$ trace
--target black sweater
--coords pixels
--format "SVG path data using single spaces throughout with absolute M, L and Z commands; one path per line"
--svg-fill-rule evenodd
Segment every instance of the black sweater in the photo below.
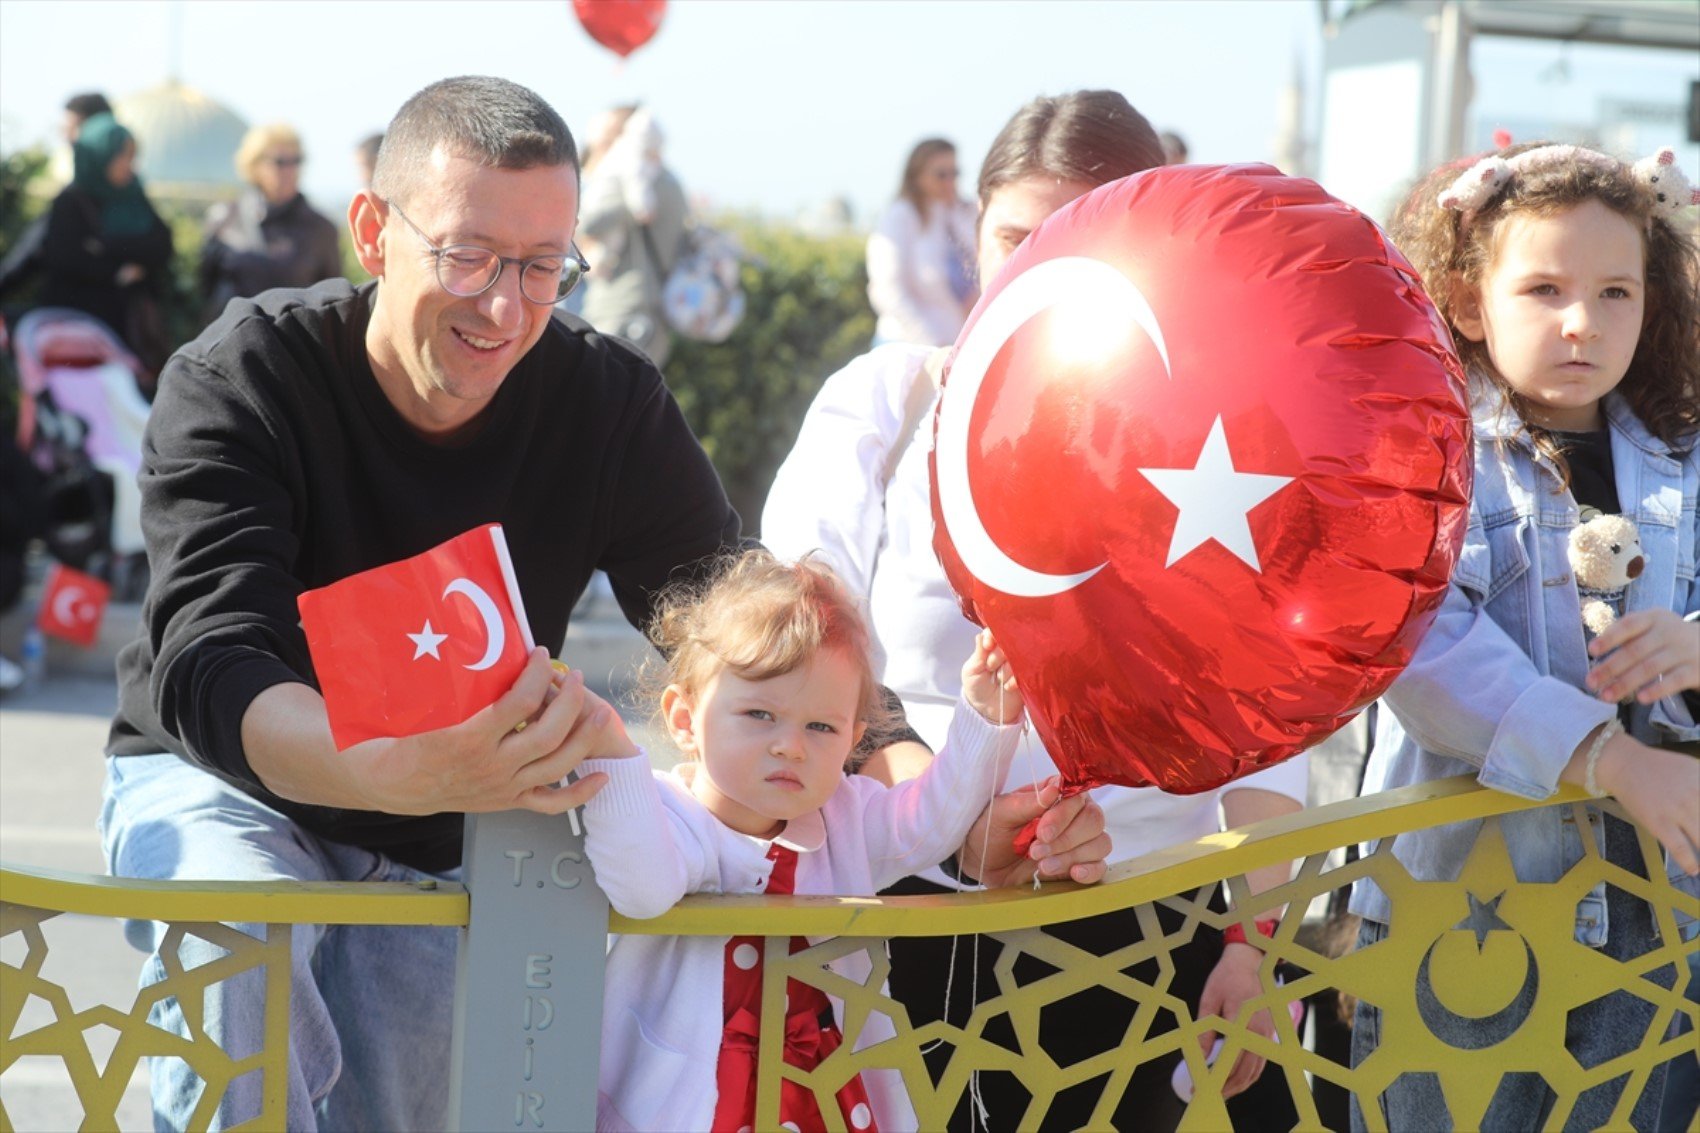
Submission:
M 456 865 L 463 827 L 460 814 L 407 817 L 303 805 L 280 799 L 260 787 L 241 746 L 240 719 L 258 693 L 281 682 L 316 683 L 295 603 L 298 593 L 421 552 L 480 523 L 503 523 L 535 641 L 558 652 L 572 607 L 596 568 L 606 569 L 628 620 L 645 622 L 653 596 L 674 572 L 738 542 L 739 523 L 707 458 L 653 366 L 629 346 L 557 318 L 501 385 L 475 438 L 453 447 L 428 443 L 408 428 L 377 386 L 363 345 L 373 289 L 338 281 L 233 302 L 219 320 L 173 357 L 163 374 L 145 437 L 141 484 L 152 584 L 143 609 L 143 635 L 118 658 L 120 701 L 107 751 L 114 756 L 171 751 L 223 777 L 322 836 L 379 851 L 425 869 Z

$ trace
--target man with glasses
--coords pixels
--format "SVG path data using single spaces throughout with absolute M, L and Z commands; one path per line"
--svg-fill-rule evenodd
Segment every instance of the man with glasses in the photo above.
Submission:
M 456 728 L 335 751 L 295 606 L 301 592 L 422 551 L 484 522 L 503 522 L 536 641 L 561 645 L 571 608 L 595 569 L 607 571 L 624 612 L 636 623 L 673 572 L 739 542 L 739 519 L 656 370 L 635 348 L 550 314 L 587 268 L 573 243 L 578 200 L 578 156 L 563 120 L 531 91 L 496 78 L 439 81 L 408 100 L 386 132 L 372 188 L 354 197 L 347 218 L 356 253 L 376 281 L 357 288 L 340 280 L 233 301 L 214 325 L 173 357 L 161 381 L 141 476 L 152 579 L 141 637 L 119 657 L 120 705 L 113 727 L 101 830 L 113 874 L 141 878 L 404 880 L 446 876 L 459 865 L 463 813 L 523 808 L 556 815 L 587 800 L 596 782 L 554 786 L 597 746 L 607 719 L 574 676 L 551 702 L 547 652 L 536 650 L 521 678 L 496 705 Z M 295 931 L 287 1125 L 292 1128 L 440 1129 L 445 1116 L 455 931 L 342 926 Z M 256 1047 L 263 1022 L 263 973 L 210 984 L 203 1003 L 160 1002 L 152 1022 L 180 1035 L 202 1027 L 236 1057 Z M 153 1059 L 154 1106 L 161 1126 L 183 1128 L 202 1105 L 200 1080 L 180 1059 Z M 222 956 L 218 942 L 190 936 L 162 962 L 162 926 L 132 923 L 132 940 L 152 951 L 143 982 Z M 213 1128 L 235 1125 L 260 1111 L 260 1074 L 239 1076 L 217 1102 Z
M 100 829 L 112 874 L 147 879 L 427 880 L 450 875 L 459 865 L 464 814 L 521 808 L 558 815 L 594 795 L 600 779 L 555 786 L 601 744 L 616 718 L 572 676 L 554 699 L 547 651 L 538 648 L 508 694 L 458 727 L 335 750 L 295 607 L 299 593 L 422 551 L 486 521 L 503 523 L 534 639 L 558 648 L 574 603 L 598 567 L 635 625 L 664 584 L 739 541 L 739 520 L 654 366 L 632 346 L 551 314 L 587 268 L 573 244 L 579 190 L 576 148 L 561 118 L 532 92 L 502 79 L 462 78 L 439 81 L 408 100 L 385 133 L 373 184 L 348 209 L 353 248 L 376 282 L 355 288 L 342 279 L 238 301 L 166 366 L 149 424 L 141 485 L 152 577 L 141 636 L 119 656 L 120 705 L 112 728 Z M 456 936 L 452 929 L 321 926 L 292 932 L 288 1128 L 439 1129 L 445 1120 Z M 171 1034 L 207 1033 L 235 1058 L 260 1047 L 264 973 L 210 982 L 189 1007 L 163 997 L 149 1019 Z M 241 1074 L 214 1100 L 180 1059 L 151 1058 L 156 1123 L 173 1129 L 207 1118 L 220 1130 L 260 1112 L 261 1075 Z M 223 928 L 164 946 L 162 926 L 131 922 L 131 941 L 149 951 L 144 983 L 216 962 Z M 1102 817 L 1082 794 L 1057 806 L 1050 850 L 1064 865 L 1103 860 Z M 1019 793 L 978 842 L 1004 855 L 1029 806 Z

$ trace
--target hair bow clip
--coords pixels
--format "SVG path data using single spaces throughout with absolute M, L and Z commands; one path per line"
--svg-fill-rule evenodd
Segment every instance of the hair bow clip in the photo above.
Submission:
M 1512 178 L 1512 169 L 1505 159 L 1495 155 L 1482 159 L 1459 176 L 1437 199 L 1441 207 L 1462 212 L 1477 212 L 1493 199 Z

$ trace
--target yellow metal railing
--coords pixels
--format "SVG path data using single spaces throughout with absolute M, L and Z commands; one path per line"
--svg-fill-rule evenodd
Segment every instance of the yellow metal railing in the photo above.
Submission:
M 761 1043 L 757 1125 L 776 1129 L 782 1078 L 814 1090 L 830 1128 L 842 1124 L 831 1096 L 853 1073 L 879 1066 L 902 1071 L 923 1128 L 942 1128 L 979 1071 L 1013 1073 L 1034 1097 L 1021 1125 L 1036 1125 L 1058 1090 L 1102 1078 L 1094 1123 L 1107 1126 L 1135 1065 L 1180 1050 L 1199 1086 L 1182 1128 L 1228 1129 L 1221 1088 L 1239 1049 L 1257 1052 L 1290 1086 L 1302 1130 L 1322 1128 L 1309 1080 L 1332 1082 L 1359 1097 L 1371 1129 L 1383 1127 L 1376 1099 L 1401 1073 L 1435 1074 L 1457 1129 L 1478 1127 L 1502 1075 L 1537 1067 L 1557 1095 L 1548 1127 L 1561 1128 L 1582 1091 L 1627 1075 L 1613 1124 L 1627 1126 L 1629 1109 L 1654 1067 L 1694 1048 L 1692 1037 L 1665 1039 L 1673 1018 L 1698 1014 L 1682 995 L 1687 958 L 1700 944 L 1681 941 L 1676 916 L 1700 917 L 1700 901 L 1668 884 L 1657 843 L 1641 831 L 1642 877 L 1591 855 L 1551 885 L 1515 879 L 1497 817 L 1541 805 L 1581 808 L 1591 802 L 1572 788 L 1543 804 L 1531 804 L 1461 778 L 1353 800 L 1187 843 L 1114 867 L 1107 884 L 908 898 L 692 897 L 654 921 L 610 920 L 621 934 L 767 934 L 763 1032 L 780 1033 L 787 978 L 816 986 L 845 1003 L 845 1044 L 809 1073 L 783 1064 L 781 1042 Z M 0 969 L 0 1075 L 25 1056 L 60 1058 L 94 1129 L 115 1126 L 117 1100 L 142 1056 L 187 1057 L 206 1081 L 207 1118 L 224 1083 L 259 1068 L 269 1086 L 284 1081 L 289 924 L 465 924 L 466 891 L 446 884 L 431 892 L 393 884 L 148 884 L 7 867 L 0 874 L 0 941 L 21 934 L 24 960 Z M 1372 877 L 1393 899 L 1393 928 L 1380 944 L 1338 957 L 1317 950 L 1290 915 L 1266 949 L 1260 995 L 1234 1020 L 1194 1017 L 1191 1005 L 1169 992 L 1168 952 L 1191 940 L 1199 926 L 1245 922 L 1283 903 L 1295 910 L 1360 877 Z M 159 920 L 222 945 L 230 955 L 193 971 L 173 971 L 126 1009 L 107 1004 L 76 1011 L 65 986 L 43 977 L 47 922 L 62 913 Z M 967 1021 L 910 1026 L 906 1011 L 883 992 L 886 937 L 989 933 L 1005 945 L 996 983 Z M 268 1042 L 264 1051 L 238 1061 L 146 1026 L 147 1008 L 162 995 L 195 1002 L 209 982 L 260 966 L 269 966 Z M 1138 1005 L 1123 1042 L 1091 1060 L 1059 1067 L 1038 1047 L 1038 1018 L 1045 1007 L 1093 986 L 1106 986 Z M 1330 988 L 1375 1004 L 1383 1011 L 1382 1047 L 1358 1069 L 1305 1050 L 1284 1007 Z M 1660 939 L 1650 952 L 1622 964 L 1573 941 L 1575 902 L 1601 879 L 1650 904 Z M 1329 854 L 1339 847 L 1446 823 L 1479 823 L 1474 849 L 1456 882 L 1415 882 L 1386 850 L 1342 867 Z M 1619 1058 L 1584 1068 L 1564 1052 L 1565 1019 L 1579 1004 L 1624 990 L 1654 1006 L 1647 1033 Z M 1488 1051 L 1449 1047 L 1430 1031 L 1416 1002 L 1419 979 L 1456 1015 L 1481 1019 L 1503 1009 L 1538 969 L 1541 975 L 1530 1012 Z M 1128 908 L 1153 927 L 1159 906 L 1181 915 L 1181 928 L 1096 956 L 1041 931 L 1045 925 Z M 1298 863 L 1292 882 L 1250 897 L 1243 875 L 1282 860 Z M 856 950 L 868 953 L 874 975 L 865 986 L 842 978 L 825 965 Z M 104 1023 L 121 1036 L 103 1072 L 96 1072 L 85 1033 Z M 1494 902 L 1505 929 L 1482 935 L 1464 928 L 1473 901 Z M 856 1037 L 876 1013 L 890 1019 L 896 1038 L 856 1052 Z M 19 1033 L 22 1006 L 33 995 L 47 1003 L 52 1020 Z M 1214 1068 L 1204 1065 L 1197 1038 L 1211 1029 L 1223 1034 L 1226 1048 Z M 1272 1043 L 1244 1025 L 1252 1012 L 1268 1007 L 1280 1040 Z M 941 1040 L 952 1052 L 935 1084 L 921 1052 Z M 1021 982 L 1010 974 L 1022 955 L 1041 960 L 1052 974 Z M 1015 1032 L 1017 1050 L 986 1038 L 987 1025 L 1001 1018 Z M 279 925 L 261 942 L 215 921 Z M 280 1085 L 267 1091 L 265 1127 L 282 1126 Z M 1227 915 L 1208 907 L 1217 883 L 1227 883 L 1235 911 Z M 1159 976 L 1142 983 L 1124 972 L 1141 961 L 1156 961 Z M 1157 1037 L 1146 1034 L 1157 1014 L 1171 1015 L 1180 1026 Z M 1282 959 L 1306 973 L 1282 985 L 1274 976 Z M 789 955 L 792 935 L 810 936 L 813 946 Z M 0 1130 L 12 1128 L 0 1097 Z

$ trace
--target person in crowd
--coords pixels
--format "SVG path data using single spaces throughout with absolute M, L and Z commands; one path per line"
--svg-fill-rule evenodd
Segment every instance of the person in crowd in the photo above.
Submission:
M 614 108 L 598 122 L 595 131 L 597 142 L 586 165 L 580 225 L 588 255 L 596 269 L 585 291 L 583 315 L 593 326 L 632 342 L 660 368 L 671 353 L 672 337 L 662 310 L 662 295 L 668 276 L 683 250 L 687 217 L 686 195 L 678 179 L 663 162 L 663 135 L 651 112 L 636 105 Z
M 1535 142 L 1498 151 L 1467 170 L 1443 167 L 1418 184 L 1395 220 L 1395 236 L 1450 326 L 1469 377 L 1475 425 L 1475 480 L 1461 560 L 1439 613 L 1407 668 L 1387 691 L 1364 787 L 1366 793 L 1469 773 L 1496 790 L 1540 800 L 1568 782 L 1597 797 L 1610 795 L 1667 849 L 1672 870 L 1700 873 L 1700 763 L 1669 745 L 1700 740 L 1700 587 L 1692 569 L 1699 546 L 1700 349 L 1696 251 L 1675 197 L 1649 179 L 1670 166 L 1624 163 L 1588 148 Z M 1544 807 L 1497 820 L 1517 877 L 1550 883 L 1596 853 L 1630 874 L 1644 868 L 1634 827 L 1591 807 L 1585 822 L 1565 807 Z M 1645 567 L 1624 592 L 1605 598 L 1615 619 L 1602 632 L 1586 629 L 1568 552 L 1570 533 L 1590 510 L 1638 523 Z M 1569 1012 L 1565 1045 L 1581 1066 L 1596 1066 L 1641 1044 L 1657 1011 L 1652 1001 L 1615 991 Z M 1604 882 L 1577 905 L 1576 940 L 1627 966 L 1655 945 L 1656 925 L 1646 902 Z M 1479 824 L 1456 824 L 1400 834 L 1390 851 L 1418 881 L 1457 879 Z M 1566 1127 L 1597 1128 L 1607 1123 L 1630 1080 L 1639 1083 L 1630 1121 L 1644 1131 L 1656 1121 L 1663 1068 L 1643 1080 L 1623 1076 L 1581 1092 Z M 1449 1111 L 1433 1076 L 1410 1074 L 1393 1081 L 1380 1098 L 1384 1121 L 1393 1129 L 1445 1128 Z M 1508 1075 L 1500 1084 L 1484 1124 L 1506 1130 L 1542 1127 L 1555 1095 L 1538 1075 Z M 1367 878 L 1356 885 L 1351 908 L 1363 917 L 1360 948 L 1385 939 L 1392 910 L 1389 895 Z M 1354 1033 L 1354 1065 L 1373 1055 L 1384 1033 L 1380 1007 L 1361 1000 Z M 1440 1041 L 1471 1049 L 1470 1037 L 1436 1033 Z M 1506 1008 L 1529 1010 L 1531 986 Z M 1419 1005 L 1434 1007 L 1433 992 L 1418 986 Z M 1644 977 L 1669 988 L 1669 969 Z
M 964 616 L 934 553 L 928 453 L 942 350 L 896 343 L 877 348 L 829 378 L 805 416 L 796 444 L 778 472 L 761 520 L 763 543 L 783 557 L 819 551 L 869 608 L 880 679 L 900 696 L 909 722 L 929 745 L 940 741 L 961 685 L 950 658 L 962 656 L 977 629 Z M 1035 99 L 1017 112 L 1000 132 L 982 164 L 979 183 L 978 267 L 981 280 L 991 280 L 1027 234 L 1056 210 L 1099 185 L 1162 164 L 1161 144 L 1146 119 L 1115 91 L 1089 90 Z M 1308 781 L 1302 756 L 1218 791 L 1181 797 L 1153 789 L 1100 788 L 1091 793 L 1104 809 L 1114 862 L 1216 831 L 1219 805 L 1230 827 L 1299 810 Z M 1257 970 L 1264 954 L 1253 945 L 1201 927 L 1191 942 L 1174 950 L 1175 978 L 1171 990 L 1204 1014 L 1237 1015 L 1242 1002 L 1261 993 Z M 972 1012 L 972 972 L 954 973 L 951 942 L 893 941 L 893 988 L 917 1026 L 942 1014 L 946 987 L 955 988 L 948 1018 L 961 1026 Z M 1063 1066 L 1122 1044 L 1134 1005 L 1102 989 L 1047 1012 L 1041 1039 L 1048 1054 Z M 1178 1052 L 1141 1064 L 1116 1112 L 1117 1128 L 1173 1129 L 1184 1107 L 1169 1084 Z M 1132 910 L 1052 928 L 1056 934 L 1100 955 L 1142 939 Z M 1283 1080 L 1274 1076 L 1231 1104 L 1236 1125 L 1290 1128 L 1295 1114 Z M 1027 1106 L 1027 1091 L 1004 1075 L 985 1074 L 978 1086 L 994 1129 L 1016 1122 Z M 1035 736 L 1025 739 L 1006 788 L 1054 774 L 1055 766 Z M 1089 1121 L 1096 1098 L 1060 1094 L 1044 1122 L 1046 1128 L 1076 1128 Z M 899 780 L 910 777 L 926 753 L 901 744 L 866 769 Z M 979 986 L 991 995 L 999 944 L 989 939 L 956 949 L 956 957 L 981 955 Z M 1261 1074 L 1263 1059 L 1242 1052 L 1225 1087 L 1230 1096 L 1246 1090 Z M 900 887 L 903 892 L 940 892 L 961 882 L 936 871 Z M 1254 893 L 1286 881 L 1289 869 L 1280 865 L 1251 875 Z M 1251 1024 L 1261 1034 L 1273 1034 L 1273 1021 L 1260 1012 Z M 1159 909 L 1166 933 L 1177 930 L 1180 917 Z M 1137 978 L 1156 979 L 1154 962 L 1136 969 Z M 998 881 L 983 872 L 963 871 L 981 881 Z
M 972 272 L 974 207 L 957 194 L 959 172 L 955 145 L 941 138 L 926 138 L 914 146 L 906 162 L 898 195 L 884 213 L 867 243 L 868 296 L 876 316 L 875 345 L 893 341 L 941 347 L 955 341 L 977 294 Z
M 67 144 L 75 144 L 84 122 L 97 115 L 113 115 L 114 111 L 106 97 L 101 92 L 85 92 L 71 96 L 64 105 L 61 132 Z
M 6 614 L 16 607 L 23 595 L 29 544 L 45 527 L 46 504 L 39 470 L 17 444 L 16 399 L 17 385 L 10 358 L 5 356 L 5 327 L 0 323 L 0 614 Z M 25 682 L 26 674 L 20 665 L 0 654 L 0 692 L 13 691 Z
M 0 261 L 0 298 L 16 293 L 38 277 L 43 265 L 42 256 L 47 226 L 47 216 L 41 216 L 32 221 L 19 235 Z M 68 144 L 74 144 L 85 120 L 97 114 L 112 115 L 112 110 L 105 96 L 96 91 L 72 96 L 65 104 L 61 129 L 62 135 Z
M 1172 130 L 1164 130 L 1159 136 L 1164 156 L 1164 164 L 1170 165 L 1185 164 L 1189 161 L 1189 149 L 1184 139 L 1176 132 Z
M 361 190 L 370 189 L 378 155 L 384 136 L 382 132 L 369 134 L 357 144 L 354 153 L 358 184 Z
M 286 124 L 276 123 L 252 127 L 243 138 L 234 157 L 237 174 L 250 186 L 236 200 L 215 204 L 208 212 L 200 262 L 200 278 L 205 305 L 203 319 L 210 324 L 232 298 L 247 298 L 274 287 L 303 287 L 343 274 L 337 226 L 311 206 L 299 186 L 305 157 L 298 133 Z
M 658 714 L 686 760 L 671 773 L 655 772 L 634 744 L 580 766 L 610 783 L 586 808 L 587 854 L 614 909 L 635 918 L 659 916 L 689 892 L 869 896 L 904 875 L 954 854 L 1005 772 L 1019 736 L 1024 704 L 991 633 L 981 633 L 961 671 L 962 693 L 938 756 L 920 776 L 894 788 L 845 770 L 866 730 L 880 731 L 889 710 L 871 671 L 868 633 L 852 597 L 825 566 L 807 560 L 788 565 L 757 549 L 731 561 L 709 586 L 674 587 L 652 634 L 666 657 Z M 670 937 L 631 935 L 616 938 L 608 958 L 598 1127 L 614 1129 L 736 1129 L 754 1126 L 762 975 L 759 937 Z M 836 1093 L 843 1122 L 851 1130 L 914 1128 L 916 1119 L 898 1069 L 864 1070 Z M 788 1034 L 800 1025 L 821 1034 L 805 1051 L 786 1043 L 786 1062 L 811 1071 L 844 1043 L 839 1021 L 823 991 L 793 982 L 787 997 Z M 791 1128 L 826 1128 L 813 1092 L 791 1085 L 784 1089 L 779 1118 Z M 891 1022 L 875 1015 L 859 1035 L 858 1050 L 894 1037 Z M 865 984 L 872 973 L 865 953 L 832 964 L 841 976 Z
M 100 319 L 125 342 L 150 374 L 157 373 L 169 349 L 159 305 L 173 251 L 171 231 L 152 206 L 134 169 L 137 147 L 131 133 L 109 114 L 97 114 L 83 122 L 73 146 L 73 180 L 51 202 L 41 254 L 43 278 L 38 300 L 41 305 L 76 308 Z
M 453 728 L 335 748 L 296 606 L 299 593 L 423 551 L 487 521 L 503 523 L 533 639 L 560 648 L 571 609 L 594 569 L 604 569 L 629 620 L 646 625 L 654 596 L 698 563 L 741 544 L 739 519 L 655 367 L 630 345 L 551 312 L 585 270 L 573 242 L 579 183 L 576 149 L 562 118 L 533 92 L 501 78 L 442 79 L 412 96 L 389 124 L 372 188 L 353 197 L 347 217 L 355 252 L 375 281 L 356 287 L 342 278 L 238 301 L 167 365 L 147 428 L 142 502 L 152 575 L 140 635 L 118 656 L 119 702 L 110 737 L 100 830 L 110 872 L 119 877 L 400 881 L 450 876 L 459 865 L 464 813 L 519 809 L 558 815 L 587 801 L 606 780 L 593 776 L 559 786 L 585 756 L 610 752 L 604 717 L 576 673 L 555 686 L 547 648 L 535 648 L 516 684 L 493 704 Z M 445 1119 L 456 947 L 454 929 L 321 926 L 293 932 L 286 1124 L 290 1128 L 440 1129 Z M 169 1033 L 206 1035 L 228 1051 L 261 1047 L 265 973 L 257 971 L 216 982 L 192 1005 L 161 996 L 149 1020 Z M 202 1085 L 182 1059 L 152 1060 L 155 1123 L 183 1129 L 195 1114 Z M 1075 870 L 1103 857 L 1101 814 L 1067 799 L 1045 814 Z M 214 1129 L 250 1121 L 262 1108 L 259 1075 L 238 1077 L 215 1104 Z M 1001 799 L 986 810 L 994 869 L 1015 858 L 1009 835 L 1032 815 Z M 161 927 L 133 924 L 131 939 L 151 953 L 141 978 L 150 985 L 165 976 Z M 169 961 L 173 971 L 223 956 L 216 942 L 189 935 Z

